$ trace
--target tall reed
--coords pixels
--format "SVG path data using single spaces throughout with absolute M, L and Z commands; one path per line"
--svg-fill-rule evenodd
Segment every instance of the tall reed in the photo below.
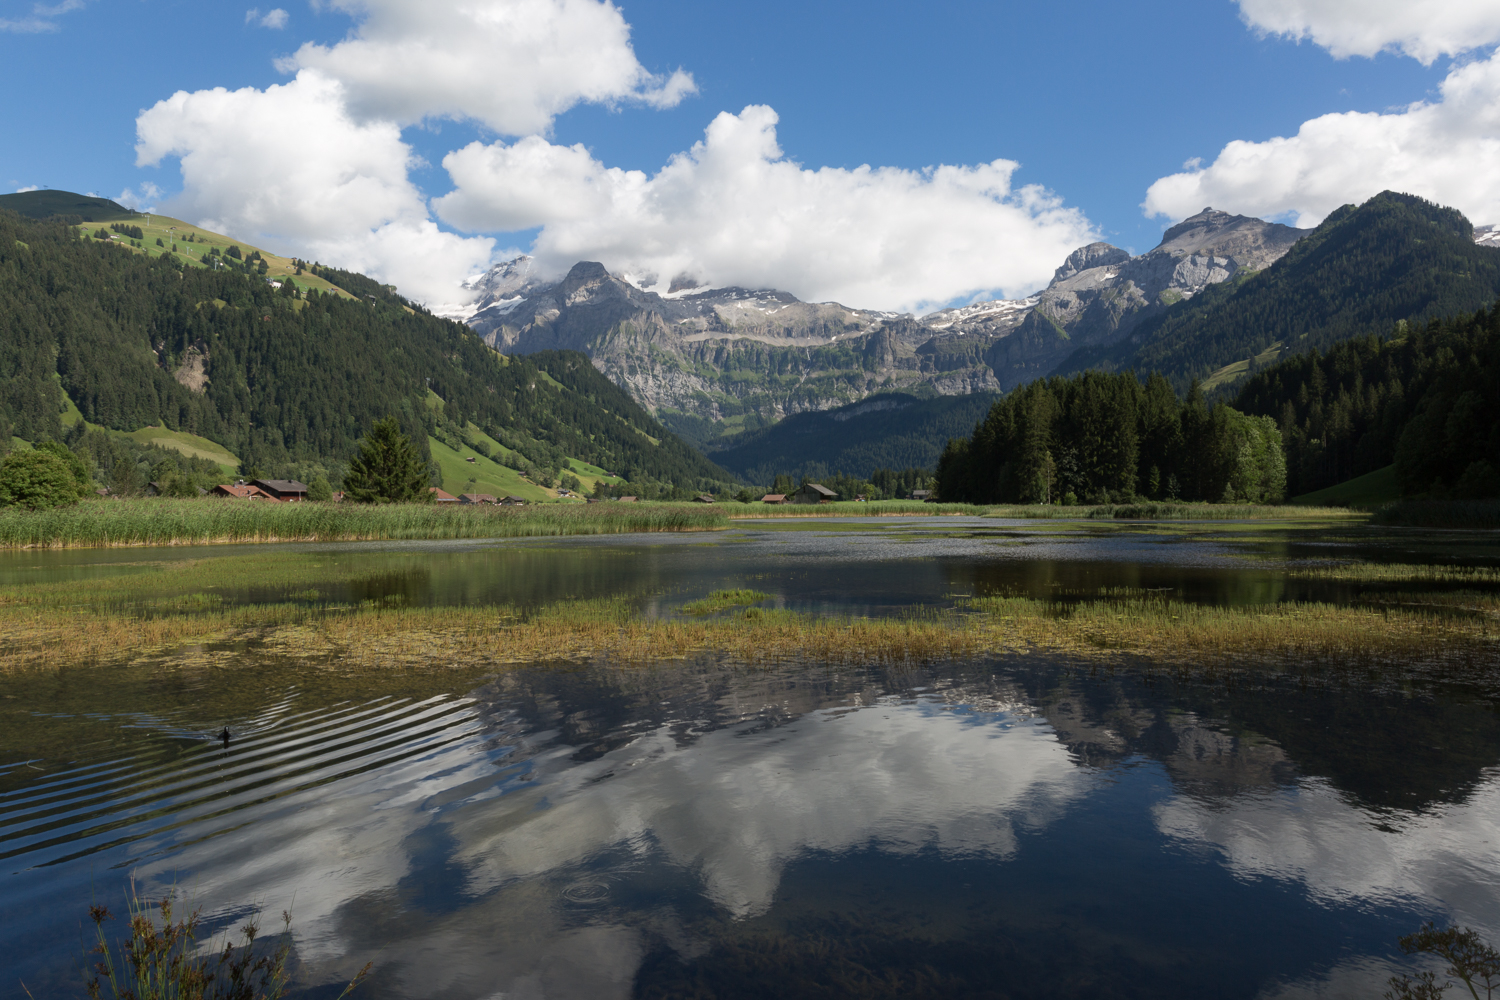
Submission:
M 519 507 L 414 504 L 374 505 L 310 503 L 273 503 L 214 498 L 155 499 L 91 500 L 74 507 L 30 512 L 14 508 L 0 510 L 0 547 L 66 547 L 315 541 L 490 538 L 716 530 L 728 525 L 724 513 L 711 507 L 680 505 L 554 504 Z

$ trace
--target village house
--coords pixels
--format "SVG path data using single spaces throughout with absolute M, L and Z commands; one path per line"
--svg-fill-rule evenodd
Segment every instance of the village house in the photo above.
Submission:
M 511 495 L 502 498 L 498 501 L 500 505 L 513 506 L 525 505 L 527 501 L 525 499 Z
M 713 496 L 706 494 L 699 494 L 693 498 L 693 502 L 696 502 L 710 504 L 716 502 Z
M 930 490 L 913 490 L 910 495 L 910 499 L 920 502 L 926 502 L 932 499 L 932 494 Z
M 215 487 L 210 495 L 222 497 L 277 502 L 277 498 L 264 491 L 255 485 L 245 484 L 226 484 Z
M 768 504 L 783 504 L 787 502 L 787 497 L 783 494 L 776 494 L 773 493 L 764 495 L 761 502 Z
M 638 502 L 638 497 L 634 496 L 623 496 L 618 498 L 618 502 Z
M 808 483 L 800 487 L 792 497 L 791 502 L 797 504 L 815 504 L 831 502 L 837 499 L 838 494 L 822 485 L 813 483 Z
M 440 503 L 460 503 L 459 498 L 437 487 L 429 487 L 428 491 L 432 496 L 433 502 Z
M 498 501 L 495 496 L 487 494 L 470 494 L 466 493 L 459 496 L 459 501 L 464 504 L 494 504 Z
M 308 488 L 305 484 L 296 481 L 255 479 L 249 484 L 256 487 L 268 495 L 282 502 L 296 502 L 305 501 Z

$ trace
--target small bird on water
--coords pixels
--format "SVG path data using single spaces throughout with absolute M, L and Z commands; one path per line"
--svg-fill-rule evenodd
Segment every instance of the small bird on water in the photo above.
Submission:
M 230 732 L 226 726 L 218 737 L 222 742 L 223 745 L 226 749 L 229 745 L 231 737 Z

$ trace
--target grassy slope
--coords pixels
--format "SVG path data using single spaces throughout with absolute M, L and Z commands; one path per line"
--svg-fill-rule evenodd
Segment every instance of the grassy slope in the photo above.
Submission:
M 124 436 L 144 445 L 154 445 L 192 457 L 204 458 L 217 463 L 228 475 L 233 475 L 240 466 L 239 458 L 222 446 L 206 438 L 162 427 L 148 426 L 132 432 L 109 431 L 109 433 Z
M 238 245 L 244 254 L 258 250 L 268 263 L 267 277 L 279 281 L 291 280 L 302 289 L 314 288 L 349 295 L 344 290 L 308 272 L 296 277 L 291 258 L 280 256 L 251 243 L 193 225 L 188 222 L 162 215 L 137 213 L 106 199 L 85 197 L 69 192 L 47 190 L 0 196 L 0 206 L 38 219 L 54 214 L 77 214 L 93 220 L 80 227 L 82 232 L 92 233 L 115 222 L 142 227 L 144 248 L 131 248 L 129 239 L 120 234 L 110 232 L 119 240 L 113 242 L 132 253 L 142 253 L 151 257 L 170 255 L 181 261 L 201 266 L 211 247 L 219 247 L 221 254 L 231 245 Z M 158 248 L 154 242 L 160 237 L 167 246 Z M 174 241 L 179 249 L 174 255 L 172 248 Z M 184 241 L 190 233 L 194 242 Z
M 1400 495 L 1393 464 L 1348 481 L 1291 499 L 1290 504 L 1321 506 L 1336 505 L 1347 505 L 1353 507 L 1373 507 L 1399 499 Z
M 150 426 L 127 432 L 90 425 L 94 428 L 115 436 L 128 438 L 142 445 L 154 445 L 192 457 L 205 458 L 217 463 L 229 477 L 236 473 L 241 460 L 221 444 L 203 437 L 162 427 Z M 62 393 L 66 408 L 60 418 L 64 427 L 71 427 L 84 420 L 83 416 L 64 389 Z
M 432 456 L 442 470 L 444 490 L 454 495 L 467 492 L 487 493 L 498 496 L 512 495 L 534 501 L 553 499 L 557 495 L 524 479 L 515 471 L 480 454 L 469 447 L 456 451 L 434 437 L 429 437 L 428 442 Z M 466 459 L 471 457 L 475 459 L 472 465 Z M 470 478 L 477 480 L 471 485 Z

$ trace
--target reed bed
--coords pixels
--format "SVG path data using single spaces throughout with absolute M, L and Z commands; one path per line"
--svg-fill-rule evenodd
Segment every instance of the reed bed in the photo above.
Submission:
M 747 663 L 805 660 L 847 665 L 928 662 L 1009 652 L 1052 651 L 1093 658 L 1140 656 L 1161 664 L 1198 669 L 1238 660 L 1280 664 L 1424 663 L 1458 656 L 1489 670 L 1500 660 L 1488 616 L 1480 610 L 1414 595 L 1414 602 L 1382 607 L 1355 607 L 1307 602 L 1224 608 L 1147 596 L 1060 603 L 1017 597 L 972 598 L 962 611 L 920 613 L 888 618 L 829 617 L 755 608 L 699 619 L 643 617 L 625 600 L 567 601 L 530 612 L 508 607 L 316 607 L 282 604 L 145 616 L 54 607 L 0 606 L 0 671 L 53 668 L 83 663 L 154 661 L 169 665 L 224 661 L 254 663 L 259 655 L 289 658 L 338 669 L 445 668 L 603 659 L 639 665 L 708 653 Z
M 983 516 L 991 509 L 985 506 L 955 503 L 932 503 L 908 501 L 881 501 L 867 502 L 837 501 L 817 504 L 724 504 L 723 508 L 731 519 L 766 518 L 920 516 L 953 515 Z
M 91 500 L 70 508 L 30 512 L 12 508 L 0 510 L 0 547 L 96 547 L 233 543 L 534 537 L 641 532 L 707 531 L 725 528 L 729 521 L 719 509 L 685 505 L 554 504 L 520 507 L 414 504 L 372 505 L 317 503 L 263 503 L 214 498 Z
M 1433 564 L 1386 564 L 1361 561 L 1337 565 L 1292 567 L 1287 570 L 1287 576 L 1296 578 L 1373 583 L 1394 582 L 1477 585 L 1482 584 L 1500 584 L 1500 567 Z

